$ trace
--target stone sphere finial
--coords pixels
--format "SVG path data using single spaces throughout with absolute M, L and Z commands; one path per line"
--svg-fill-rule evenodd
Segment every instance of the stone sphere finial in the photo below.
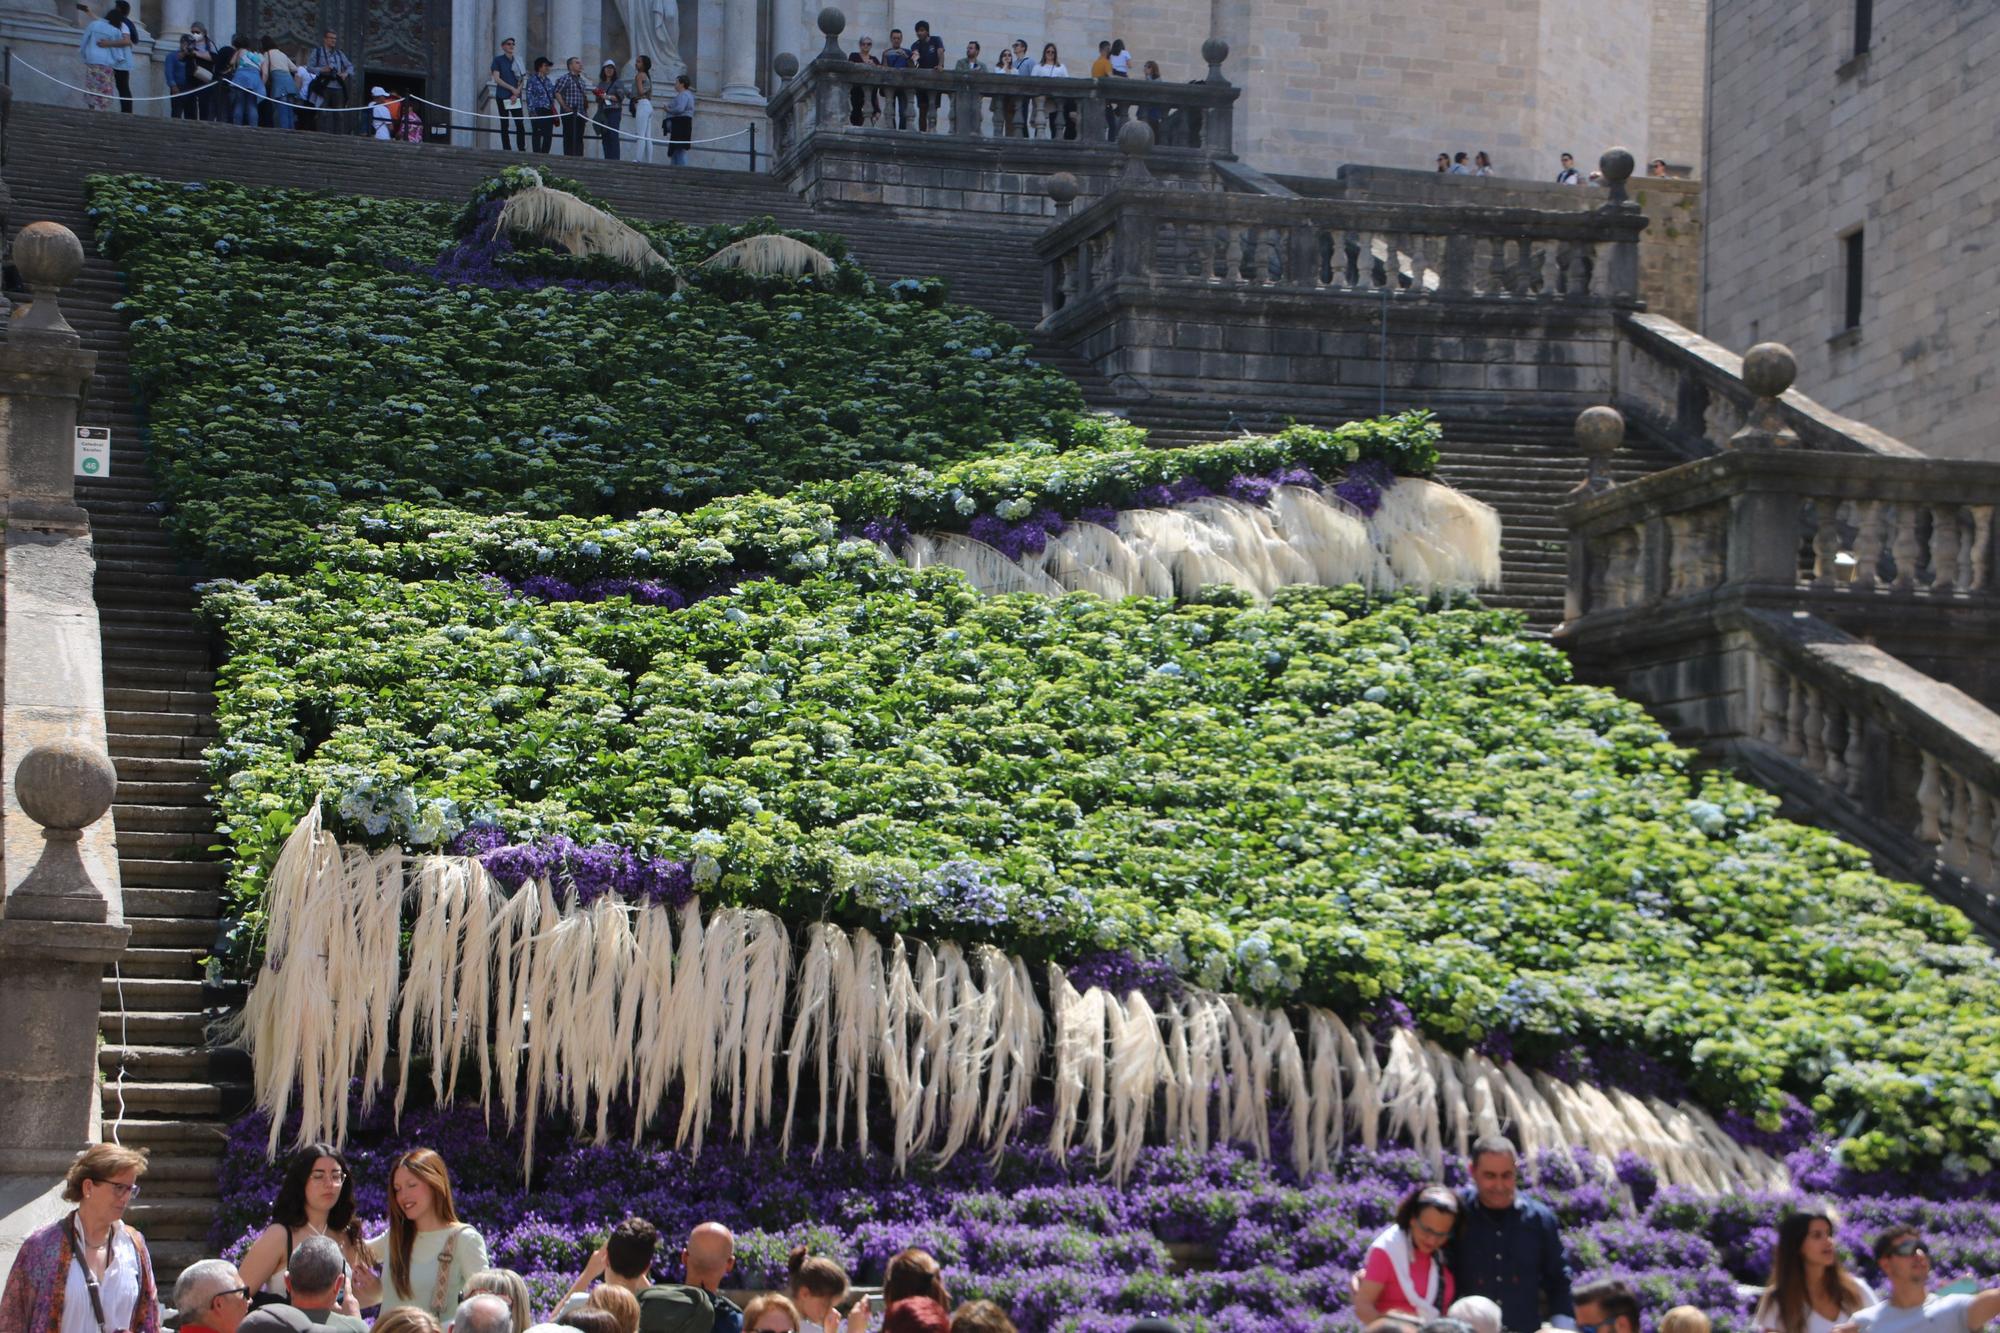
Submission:
M 1064 210 L 1075 201 L 1080 192 L 1079 183 L 1073 174 L 1065 171 L 1054 173 L 1047 177 L 1045 183 L 1045 191 L 1060 211 Z
M 1201 52 L 1203 59 L 1211 66 L 1219 66 L 1226 61 L 1231 49 L 1228 43 L 1219 37 L 1211 36 L 1202 45 Z
M 1127 158 L 1138 159 L 1145 157 L 1155 145 L 1155 135 L 1151 126 L 1142 120 L 1131 119 L 1120 127 L 1117 136 L 1117 147 Z
M 116 770 L 104 752 L 77 739 L 63 739 L 33 747 L 22 759 L 15 772 L 15 795 L 24 812 L 45 830 L 45 837 L 69 841 L 79 839 L 81 830 L 101 818 L 111 805 L 117 789 Z
M 13 323 L 13 331 L 37 331 L 74 334 L 61 311 L 58 292 L 79 277 L 85 261 L 81 241 L 66 227 L 51 221 L 37 221 L 22 228 L 11 249 L 16 268 L 33 296 L 32 306 Z
M 1626 211 L 1637 207 L 1629 202 L 1626 185 L 1636 167 L 1636 158 L 1627 148 L 1615 146 L 1606 150 L 1599 158 L 1599 171 L 1609 191 L 1608 208 L 1617 211 Z
M 1608 474 L 1609 461 L 1622 444 L 1626 430 L 1626 421 L 1618 409 L 1605 405 L 1596 405 L 1584 409 L 1577 417 L 1574 428 L 1574 436 L 1579 449 L 1588 459 L 1586 478 L 1575 488 L 1576 492 L 1591 494 L 1609 490 L 1614 484 Z
M 1785 344 L 1766 342 L 1752 346 L 1744 356 L 1741 375 L 1742 383 L 1756 398 L 1746 414 L 1745 425 L 1730 437 L 1729 447 L 1738 450 L 1765 449 L 1796 447 L 1801 441 L 1786 419 L 1778 400 L 1794 383 L 1797 368 L 1794 354 Z
M 772 69 L 782 82 L 789 82 L 797 75 L 800 65 L 798 57 L 790 52 L 781 52 L 772 60 Z
M 1781 397 L 1795 382 L 1797 370 L 1795 356 L 1787 345 L 1776 342 L 1762 342 L 1751 347 L 1743 358 L 1742 381 L 1758 398 L 1773 399 Z
M 14 771 L 15 798 L 31 820 L 43 826 L 44 847 L 39 859 L 5 900 L 4 911 L 10 921 L 103 922 L 108 918 L 107 902 L 80 853 L 81 831 L 104 816 L 117 791 L 117 774 L 109 758 L 99 749 L 74 738 L 33 746 Z
M 837 7 L 829 5 L 822 8 L 817 15 L 817 26 L 825 37 L 821 58 L 842 56 L 838 38 L 845 28 L 847 20 L 843 11 Z

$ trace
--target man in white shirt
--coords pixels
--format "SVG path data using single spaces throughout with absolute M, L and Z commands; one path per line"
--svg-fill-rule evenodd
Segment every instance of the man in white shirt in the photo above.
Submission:
M 1857 1330 L 1861 1333 L 1974 1333 L 2000 1314 L 2000 1287 L 1974 1293 L 1936 1295 L 1930 1292 L 1931 1254 L 1917 1227 L 1903 1226 L 1890 1229 L 1878 1238 L 1873 1249 L 1878 1267 L 1889 1281 L 1890 1293 L 1886 1301 L 1855 1314 L 1849 1322 L 1836 1328 L 1835 1333 Z
M 1560 156 L 1561 168 L 1556 178 L 1556 183 L 1567 185 L 1578 185 L 1582 184 L 1582 178 L 1574 163 L 1573 154 L 1564 151 Z

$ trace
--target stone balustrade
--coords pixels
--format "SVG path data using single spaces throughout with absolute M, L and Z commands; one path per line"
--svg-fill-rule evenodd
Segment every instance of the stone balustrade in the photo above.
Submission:
M 1120 190 L 1054 227 L 1036 245 L 1044 267 L 1045 314 L 1050 320 L 1129 281 L 1193 291 L 1297 295 L 1404 302 L 1475 300 L 1527 304 L 1633 303 L 1637 288 L 1618 281 L 1610 257 L 1618 247 L 1635 245 L 1644 220 L 1635 216 L 1393 201 Z
M 851 61 L 839 43 L 847 18 L 831 6 L 818 14 L 825 47 L 807 61 L 783 52 L 771 64 L 781 83 L 765 103 L 773 137 L 772 174 L 816 207 L 862 206 L 909 215 L 948 217 L 953 225 L 1042 225 L 1056 215 L 1043 186 L 1048 175 L 1070 173 L 1086 199 L 1110 190 L 1119 178 L 1118 132 L 1130 126 L 1145 126 L 1157 142 L 1161 182 L 1196 189 L 1219 188 L 1218 169 L 1234 167 L 1234 109 L 1241 92 L 1222 75 L 1229 45 L 1212 38 L 1201 48 L 1207 76 L 1193 83 L 1123 78 L 1055 78 L 947 70 L 890 69 Z
M 1621 316 L 1616 373 L 1615 405 L 1634 423 L 1693 457 L 1721 448 L 1745 426 L 1760 396 L 1743 381 L 1743 358 L 1670 320 L 1651 313 L 1635 312 Z M 1885 433 L 1834 412 L 1796 390 L 1787 388 L 1778 399 L 1778 412 L 1805 448 L 1919 458 L 1919 451 Z
M 1560 512 L 1571 533 L 1567 618 L 1555 635 L 1585 679 L 1610 685 L 1647 705 L 1679 739 L 1745 769 L 1796 813 L 1839 830 L 1871 851 L 1890 873 L 1925 881 L 2000 938 L 2000 670 L 1990 646 L 2000 631 L 2000 554 L 1993 520 L 2000 503 L 2000 464 L 1802 448 L 1780 396 L 1791 380 L 1784 349 L 1766 344 L 1746 361 L 1751 398 L 1728 451 L 1612 488 L 1584 489 Z M 1608 452 L 1617 445 L 1616 413 L 1596 407 L 1578 427 L 1586 451 Z

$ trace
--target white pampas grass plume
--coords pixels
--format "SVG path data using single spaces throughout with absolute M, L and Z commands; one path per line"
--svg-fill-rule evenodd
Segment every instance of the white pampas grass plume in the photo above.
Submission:
M 833 984 L 836 952 L 846 944 L 845 937 L 834 927 L 823 921 L 809 925 L 799 966 L 793 1024 L 787 1042 L 787 1098 L 779 1151 L 790 1151 L 802 1071 L 808 1056 L 814 1057 L 820 1098 L 818 1151 L 823 1148 L 830 1112 Z
M 623 266 L 641 271 L 660 270 L 672 271 L 672 265 L 655 251 L 647 238 L 630 226 L 572 194 L 543 186 L 534 186 L 511 195 L 503 205 L 496 224 L 496 230 L 525 235 L 556 245 L 578 256 L 602 255 Z
M 701 267 L 712 270 L 739 269 L 759 275 L 795 276 L 807 274 L 824 275 L 833 272 L 836 265 L 831 257 L 802 240 L 778 234 L 764 234 L 745 238 L 722 248 L 703 261 Z
M 1107 1000 L 1107 1015 L 1118 1016 L 1113 1029 L 1108 1084 L 1112 1134 L 1109 1169 L 1114 1180 L 1122 1185 L 1135 1165 L 1144 1142 L 1153 1104 L 1164 1079 L 1169 1075 L 1169 1065 L 1156 1014 L 1142 992 L 1135 989 L 1125 1000 L 1121 1010 L 1116 1000 Z

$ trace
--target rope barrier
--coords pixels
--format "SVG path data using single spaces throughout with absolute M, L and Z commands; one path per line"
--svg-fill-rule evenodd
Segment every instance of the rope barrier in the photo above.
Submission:
M 636 143 L 649 138 L 652 143 L 668 147 L 699 146 L 739 139 L 754 132 L 754 125 L 723 135 L 680 141 L 628 132 L 619 127 L 610 127 L 588 118 L 588 125 L 600 133 L 607 131 L 624 141 Z M 531 128 L 536 121 L 560 121 L 560 116 L 528 113 L 524 111 L 521 117 L 462 110 L 412 94 L 403 94 L 407 99 L 443 112 L 448 116 L 512 123 Z M 320 113 L 373 113 L 373 103 L 354 106 L 320 106 L 310 102 L 294 102 L 224 80 L 213 85 L 235 90 L 260 101 Z M 115 96 L 65 81 L 16 54 L 13 62 L 58 86 L 90 96 Z M 131 97 L 133 102 L 159 102 L 197 95 L 207 88 L 193 88 L 174 93 Z

